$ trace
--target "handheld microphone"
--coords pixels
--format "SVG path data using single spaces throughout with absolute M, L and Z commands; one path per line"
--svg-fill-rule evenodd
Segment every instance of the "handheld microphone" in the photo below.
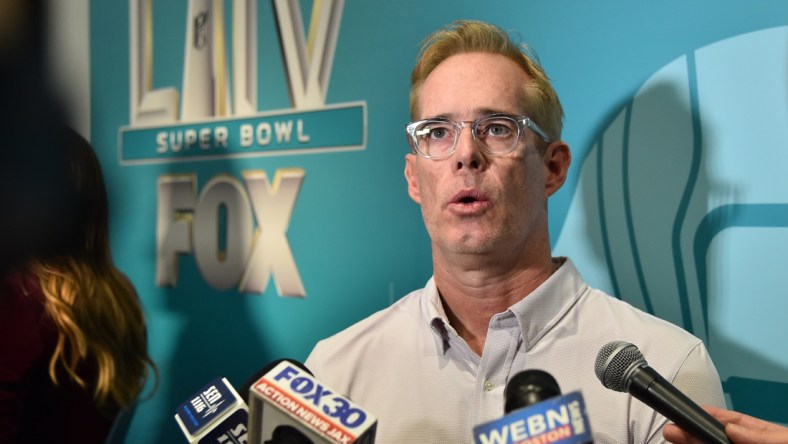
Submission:
M 248 396 L 250 387 L 261 375 L 266 373 L 286 359 L 278 359 L 268 364 L 261 369 L 246 382 L 239 395 L 226 378 L 216 378 L 191 396 L 188 400 L 181 404 L 176 411 L 175 418 L 186 438 L 189 443 L 213 443 L 236 444 L 247 442 L 248 407 L 245 400 Z M 294 361 L 288 360 L 296 365 L 302 365 Z
M 251 386 L 249 396 L 250 415 L 249 426 L 249 443 L 254 444 L 280 443 L 333 444 L 373 444 L 378 420 L 371 414 L 341 395 L 314 379 L 310 372 L 301 365 L 283 361 L 261 377 Z
M 473 427 L 474 444 L 552 443 L 575 444 L 592 442 L 591 428 L 586 413 L 585 404 L 581 393 L 577 391 L 562 396 L 558 384 L 550 374 L 541 370 L 525 370 L 512 377 L 505 388 L 505 415 L 501 418 Z
M 175 418 L 186 438 L 189 443 L 226 443 L 230 444 L 245 443 L 247 439 L 248 407 L 244 401 L 234 389 L 226 378 L 216 378 L 203 387 L 177 408 Z
M 262 444 L 314 444 L 310 439 L 297 429 L 291 426 L 283 425 L 274 428 L 271 438 Z M 286 358 L 273 361 L 262 368 L 249 378 L 241 388 L 241 392 L 247 399 L 251 397 L 251 388 L 260 378 L 269 372 L 279 364 L 284 361 L 288 362 L 309 374 L 313 375 L 303 364 L 298 361 Z
M 270 362 L 258 370 L 251 376 L 246 381 L 239 392 L 244 399 L 248 401 L 252 387 L 258 380 L 282 362 L 288 362 L 296 366 L 308 374 L 313 376 L 312 372 L 303 364 L 296 360 L 288 358 L 281 358 Z
M 561 392 L 560 388 L 556 380 L 548 373 L 541 370 L 533 369 L 520 372 L 510 379 L 505 388 L 504 396 L 505 402 L 504 409 L 505 413 L 509 413 L 514 410 L 536 404 L 556 396 L 560 396 Z
M 621 341 L 613 341 L 602 347 L 598 354 L 595 365 L 595 373 L 605 387 L 612 390 L 629 393 L 691 434 L 709 443 L 726 444 L 731 443 L 724 431 L 723 425 L 650 367 L 635 345 Z

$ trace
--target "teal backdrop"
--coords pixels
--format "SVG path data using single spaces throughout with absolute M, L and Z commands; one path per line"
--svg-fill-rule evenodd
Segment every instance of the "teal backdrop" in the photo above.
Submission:
M 111 198 L 111 236 L 114 258 L 138 290 L 148 322 L 150 350 L 161 374 L 157 390 L 136 407 L 127 443 L 173 443 L 182 439 L 173 417 L 175 408 L 214 376 L 226 376 L 237 388 L 264 364 L 283 356 L 303 361 L 317 340 L 339 331 L 423 285 L 431 274 L 430 248 L 417 205 L 409 200 L 403 176 L 409 77 L 421 40 L 431 31 L 456 19 L 490 20 L 534 47 L 560 96 L 566 113 L 563 137 L 574 151 L 568 183 L 550 200 L 550 231 L 555 254 L 571 256 L 589 283 L 687 329 L 705 341 L 720 374 L 730 408 L 788 424 L 788 323 L 788 297 L 781 281 L 788 259 L 788 4 L 783 0 L 550 1 L 450 1 L 108 0 L 90 2 L 91 139 L 102 162 Z

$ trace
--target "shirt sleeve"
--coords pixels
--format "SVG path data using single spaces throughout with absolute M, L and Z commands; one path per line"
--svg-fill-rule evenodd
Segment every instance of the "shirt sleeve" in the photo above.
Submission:
M 699 405 L 710 405 L 722 408 L 727 408 L 723 391 L 718 373 L 703 343 L 699 342 L 696 346 L 692 348 L 674 376 L 670 381 L 677 389 Z M 652 443 L 666 443 L 662 435 L 662 428 L 671 421 L 659 415 L 653 430 L 647 442 Z

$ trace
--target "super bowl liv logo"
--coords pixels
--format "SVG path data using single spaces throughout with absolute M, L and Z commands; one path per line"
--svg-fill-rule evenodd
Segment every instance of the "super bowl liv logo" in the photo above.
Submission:
M 130 125 L 119 130 L 119 162 L 125 166 L 355 150 L 366 148 L 366 102 L 325 105 L 343 6 L 343 0 L 322 0 L 313 2 L 308 34 L 305 30 L 298 0 L 272 0 L 291 108 L 285 110 L 261 112 L 258 108 L 258 0 L 188 0 L 182 84 L 180 91 L 174 87 L 153 89 L 153 0 L 130 0 Z M 305 290 L 285 233 L 306 172 L 298 167 L 275 170 L 272 182 L 263 170 L 244 170 L 240 179 L 228 174 L 217 174 L 199 189 L 195 174 L 164 174 L 157 179 L 156 286 L 176 286 L 178 278 L 178 254 L 193 254 L 203 278 L 215 289 L 237 288 L 241 293 L 262 293 L 272 275 L 280 296 L 305 297 Z M 231 6 L 231 67 L 228 60 L 225 6 Z M 225 246 L 219 251 L 220 240 Z

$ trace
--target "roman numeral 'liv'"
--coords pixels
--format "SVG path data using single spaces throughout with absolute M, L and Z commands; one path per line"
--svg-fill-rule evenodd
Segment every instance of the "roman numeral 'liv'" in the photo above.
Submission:
M 130 126 L 156 126 L 215 117 L 248 116 L 257 113 L 258 82 L 257 67 L 257 0 L 232 0 L 232 94 L 228 80 L 228 71 L 223 0 L 189 0 L 188 4 L 182 89 L 182 98 L 175 87 L 153 89 L 153 19 L 152 0 L 130 0 Z M 291 102 L 294 110 L 323 107 L 329 82 L 344 0 L 314 0 L 311 13 L 308 35 L 304 32 L 302 15 L 298 0 L 273 0 Z

